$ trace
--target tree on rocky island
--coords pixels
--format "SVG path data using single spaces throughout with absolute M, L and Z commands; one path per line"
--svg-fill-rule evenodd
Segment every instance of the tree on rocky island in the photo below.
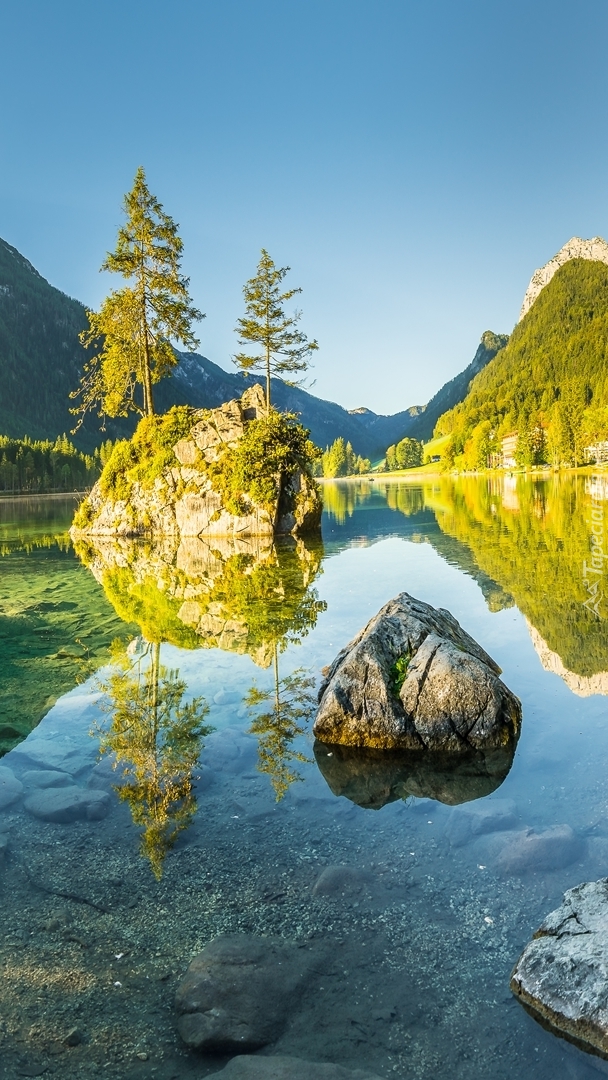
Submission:
M 292 316 L 286 314 L 282 306 L 300 292 L 302 288 L 294 288 L 281 293 L 281 283 L 291 267 L 278 268 L 266 250 L 262 249 L 256 276 L 248 280 L 243 288 L 246 310 L 245 316 L 237 321 L 235 331 L 238 336 L 239 344 L 245 347 L 251 343 L 259 346 L 261 351 L 254 357 L 243 352 L 234 355 L 234 361 L 244 374 L 252 372 L 264 372 L 266 377 L 266 401 L 269 408 L 271 403 L 271 374 L 281 378 L 306 371 L 309 367 L 310 355 L 319 348 L 316 340 L 310 341 L 297 326 L 302 314 L 296 310 Z M 284 378 L 289 385 L 298 385 L 298 380 Z
M 108 253 L 101 269 L 122 275 L 128 283 L 121 289 L 112 291 L 103 303 L 99 312 L 87 312 L 89 327 L 79 335 L 84 347 L 94 350 L 92 358 L 86 361 L 79 389 L 69 395 L 79 403 L 70 411 L 79 417 L 76 429 L 81 425 L 87 412 L 96 410 L 100 417 L 126 417 L 131 411 L 146 417 L 154 414 L 153 386 L 179 363 L 171 341 L 181 342 L 186 349 L 194 350 L 200 345 L 192 330 L 192 323 L 205 317 L 192 303 L 188 290 L 189 282 L 180 272 L 183 243 L 178 233 L 176 224 L 148 188 L 144 168 L 137 169 L 133 188 L 125 197 L 123 206 L 128 221 L 119 229 L 116 250 Z M 141 402 L 137 398 L 137 388 L 141 386 Z

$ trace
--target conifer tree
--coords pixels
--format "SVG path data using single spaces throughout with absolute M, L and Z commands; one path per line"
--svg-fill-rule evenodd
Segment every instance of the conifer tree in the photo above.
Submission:
M 94 355 L 85 364 L 80 387 L 69 396 L 80 400 L 71 413 L 79 416 L 78 429 L 88 411 L 96 410 L 99 416 L 127 416 L 130 411 L 146 417 L 154 413 L 153 386 L 179 362 L 171 341 L 181 342 L 186 349 L 196 349 L 199 343 L 192 331 L 192 323 L 205 316 L 193 306 L 188 292 L 189 280 L 180 274 L 183 243 L 177 232 L 177 226 L 148 188 L 144 168 L 137 169 L 133 188 L 125 197 L 123 205 L 127 220 L 119 230 L 116 251 L 108 253 L 101 269 L 122 275 L 126 282 L 122 289 L 112 291 L 103 303 L 99 312 L 87 312 L 89 327 L 79 336 L 83 345 L 94 350 Z
M 296 310 L 292 316 L 286 315 L 282 305 L 303 290 L 296 288 L 280 292 L 281 283 L 291 267 L 277 268 L 267 251 L 262 249 L 256 276 L 248 280 L 243 289 L 246 309 L 245 316 L 237 321 L 236 331 L 241 346 L 252 344 L 259 346 L 261 352 L 252 356 L 243 352 L 235 355 L 234 361 L 246 375 L 252 371 L 264 371 L 266 378 L 266 400 L 268 409 L 271 403 L 271 374 L 281 378 L 307 370 L 311 353 L 318 349 L 317 340 L 308 341 L 307 336 L 296 327 L 302 313 Z M 299 385 L 296 380 L 284 379 L 291 385 Z

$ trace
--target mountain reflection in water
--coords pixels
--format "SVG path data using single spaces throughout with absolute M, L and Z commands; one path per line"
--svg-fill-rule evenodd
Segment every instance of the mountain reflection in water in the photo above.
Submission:
M 430 543 L 441 556 L 477 580 L 492 611 L 516 605 L 534 631 L 530 636 L 543 665 L 561 676 L 574 691 L 582 695 L 608 692 L 608 597 L 599 589 L 595 611 L 585 604 L 589 597 L 584 568 L 591 558 L 591 497 L 608 500 L 608 485 L 589 476 L 546 475 L 538 477 L 491 474 L 485 477 L 437 478 L 421 481 L 336 482 L 323 485 L 324 503 L 334 527 L 326 546 L 340 545 L 351 531 L 366 526 L 366 540 L 387 535 L 404 535 L 395 523 L 395 511 L 406 518 L 414 541 Z

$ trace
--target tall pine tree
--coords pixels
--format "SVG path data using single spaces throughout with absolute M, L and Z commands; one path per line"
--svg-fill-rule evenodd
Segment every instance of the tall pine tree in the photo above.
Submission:
M 177 232 L 177 226 L 147 186 L 144 168 L 137 169 L 133 188 L 123 199 L 127 222 L 119 229 L 116 251 L 108 253 L 101 269 L 122 275 L 128 284 L 110 293 L 98 313 L 88 312 L 89 328 L 81 334 L 81 344 L 94 350 L 94 355 L 86 362 L 79 389 L 69 395 L 80 402 L 71 412 L 79 417 L 78 428 L 89 410 L 97 410 L 99 416 L 127 416 L 131 411 L 146 417 L 154 413 L 153 384 L 171 372 L 178 360 L 171 342 L 181 342 L 186 349 L 196 349 L 199 343 L 192 330 L 192 323 L 205 316 L 193 306 L 188 292 L 189 280 L 180 274 L 183 243 Z

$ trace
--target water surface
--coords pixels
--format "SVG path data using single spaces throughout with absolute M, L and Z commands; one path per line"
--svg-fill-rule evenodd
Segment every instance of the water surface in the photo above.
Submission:
M 14 670 L 40 672 L 40 694 L 24 679 L 2 680 L 32 733 L 23 741 L 13 735 L 3 762 L 23 781 L 24 795 L 0 812 L 0 838 L 9 837 L 0 879 L 5 929 L 0 945 L 6 975 L 0 990 L 5 1076 L 46 1066 L 66 1077 L 202 1077 L 218 1071 L 226 1060 L 191 1053 L 180 1044 L 171 1007 L 176 986 L 191 957 L 219 932 L 276 933 L 317 951 L 314 979 L 277 1045 L 264 1050 L 367 1068 L 380 1075 L 411 1079 L 603 1076 L 607 1065 L 547 1033 L 524 1012 L 509 992 L 510 969 L 546 912 L 557 905 L 565 888 L 608 873 L 608 782 L 606 778 L 608 661 L 603 574 L 589 576 L 592 512 L 608 493 L 601 478 L 529 481 L 507 477 L 419 484 L 348 482 L 324 485 L 323 544 L 279 545 L 129 544 L 82 546 L 76 556 L 42 502 L 30 515 L 2 517 L 2 608 Z M 504 680 L 523 702 L 523 729 L 512 766 L 451 773 L 446 763 L 399 762 L 396 771 L 312 744 L 309 702 L 320 671 L 386 601 L 402 590 L 450 611 L 502 666 Z M 52 770 L 61 788 L 106 793 L 112 804 L 107 816 L 65 824 L 39 820 L 23 805 Z M 60 622 L 64 652 L 88 632 L 96 644 L 58 689 L 56 703 L 47 712 L 43 671 L 62 671 L 61 648 L 33 649 L 49 633 L 50 612 Z M 553 846 L 541 866 L 518 862 L 517 845 L 525 828 L 541 832 L 558 826 L 565 840 Z M 479 831 L 471 807 L 495 810 L 491 831 Z M 115 637 L 114 663 L 95 674 Z M 63 1042 L 76 1027 L 77 1046 Z

